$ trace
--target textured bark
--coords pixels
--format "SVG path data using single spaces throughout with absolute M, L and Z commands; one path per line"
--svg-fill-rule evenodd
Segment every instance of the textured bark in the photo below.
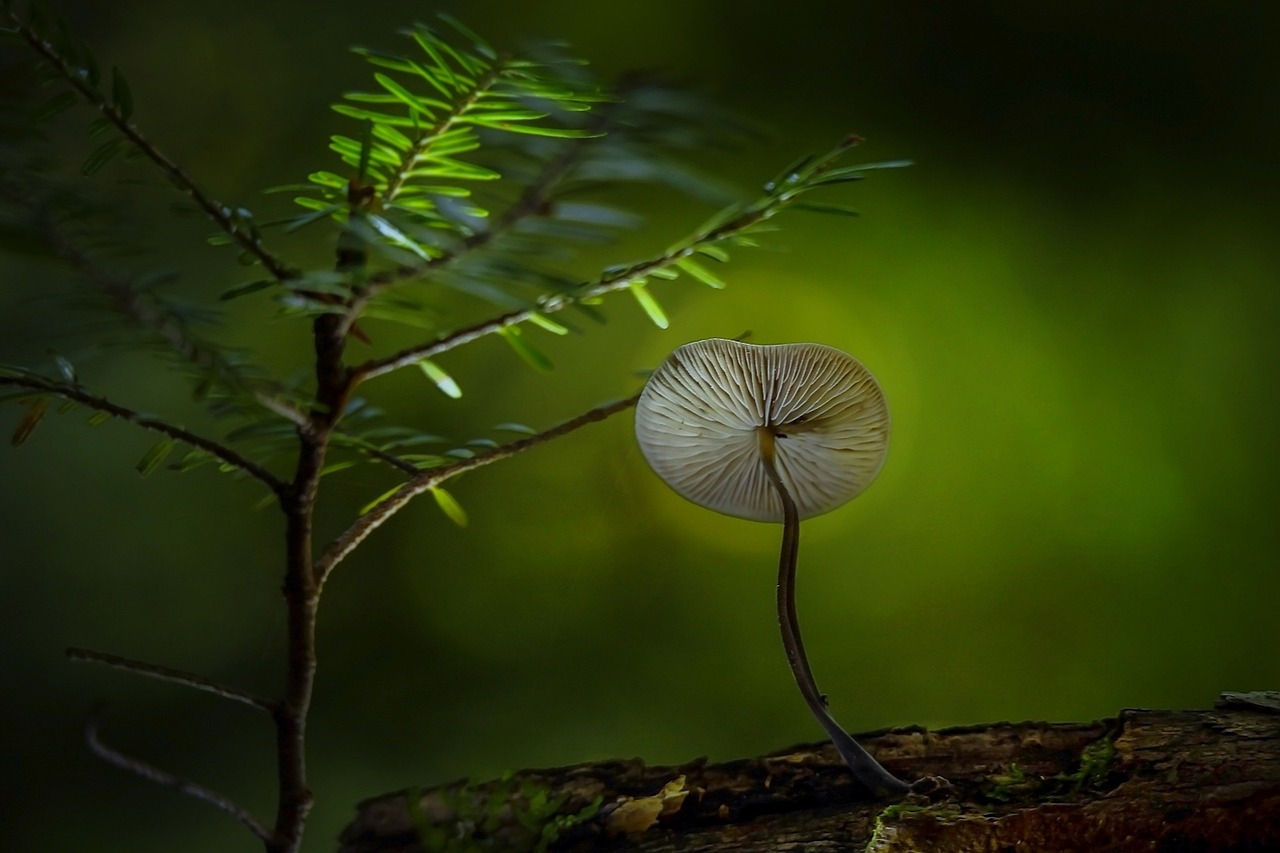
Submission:
M 342 835 L 340 853 L 415 853 L 438 850 L 663 851 L 728 851 L 758 853 L 839 851 L 968 853 L 972 851 L 1280 851 L 1280 694 L 1225 694 L 1213 710 L 1177 711 L 1124 710 L 1115 718 L 1089 723 L 1006 723 L 937 730 L 904 727 L 859 738 L 890 771 L 903 778 L 943 777 L 949 784 L 926 785 L 897 804 L 874 802 L 857 786 L 829 744 L 800 746 L 774 755 L 714 764 L 701 759 L 682 766 L 649 767 L 639 760 L 601 762 L 557 769 L 522 771 L 505 780 L 400 791 L 366 800 Z

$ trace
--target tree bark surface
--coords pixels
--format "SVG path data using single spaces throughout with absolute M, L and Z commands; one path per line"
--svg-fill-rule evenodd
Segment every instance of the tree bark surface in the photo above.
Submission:
M 804 745 L 771 755 L 720 763 L 699 759 L 680 766 L 649 766 L 638 759 L 599 762 L 555 769 L 525 770 L 499 780 L 408 789 L 367 799 L 341 837 L 340 853 L 426 853 L 434 851 L 733 851 L 737 853 L 825 853 L 838 851 L 959 853 L 1033 851 L 1155 851 L 1161 853 L 1280 851 L 1280 693 L 1224 694 L 1213 710 L 1172 711 L 1124 710 L 1116 717 L 1089 723 L 1004 723 L 934 730 L 911 727 L 872 733 L 858 738 L 891 772 L 905 779 L 922 779 L 915 792 L 895 804 L 873 801 L 855 782 L 828 743 Z

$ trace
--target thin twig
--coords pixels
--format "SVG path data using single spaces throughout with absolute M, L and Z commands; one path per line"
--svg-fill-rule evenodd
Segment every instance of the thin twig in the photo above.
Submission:
M 178 684 L 205 692 L 273 714 L 277 712 L 277 703 L 248 693 L 235 687 L 189 672 L 135 660 L 112 654 L 70 646 L 65 653 L 71 661 L 101 664 L 165 682 Z
M 11 10 L 3 9 L 3 13 L 14 26 L 19 35 L 86 100 L 95 107 L 112 126 L 150 160 L 243 250 L 256 258 L 273 277 L 281 282 L 298 277 L 298 273 L 267 250 L 257 235 L 235 222 L 230 208 L 205 193 L 191 176 L 145 137 L 114 104 L 89 84 L 86 78 L 49 42 L 28 23 L 24 22 Z
M 91 394 L 76 386 L 30 375 L 16 376 L 0 375 L 0 386 L 13 386 L 56 395 L 79 403 L 150 431 L 156 432 L 209 454 L 224 464 L 239 470 L 263 483 L 275 494 L 282 495 L 287 486 L 264 468 L 226 446 L 182 428 L 116 404 L 105 398 Z
M 626 288 L 637 279 L 693 254 L 696 249 L 690 246 L 602 277 L 595 282 L 566 293 L 557 293 L 541 297 L 533 308 L 514 310 L 471 326 L 456 330 L 433 341 L 405 349 L 383 358 L 370 360 L 352 369 L 352 383 L 359 383 L 417 363 L 425 359 L 526 321 L 535 315 L 542 315 L 557 312 L 573 304 Z
M 489 451 L 447 466 L 422 472 L 357 520 L 325 549 L 316 564 L 314 571 L 317 587 L 321 588 L 333 569 L 369 535 L 416 497 L 460 474 L 510 457 L 550 440 L 570 433 L 585 425 L 603 420 L 616 413 L 634 406 L 639 397 L 637 393 L 628 398 L 597 407 L 538 434 L 503 445 Z
M 422 470 L 417 466 L 394 454 L 377 447 L 370 443 L 359 440 L 358 437 L 345 433 L 338 433 L 355 442 L 354 449 L 366 454 L 371 457 L 410 476 L 417 475 Z
M 273 836 L 270 830 L 253 816 L 247 809 L 225 796 L 202 785 L 172 774 L 146 762 L 128 755 L 103 743 L 98 736 L 98 720 L 96 715 L 86 724 L 85 738 L 89 748 L 97 757 L 114 766 L 160 785 L 211 805 L 236 819 L 258 838 L 268 844 L 272 844 Z

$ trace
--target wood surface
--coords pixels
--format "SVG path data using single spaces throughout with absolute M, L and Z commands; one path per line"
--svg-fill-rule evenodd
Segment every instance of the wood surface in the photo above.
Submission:
M 1214 710 L 1124 710 L 1113 718 L 1084 723 L 1002 723 L 935 730 L 911 727 L 866 734 L 859 738 L 890 771 L 905 779 L 921 779 L 916 792 L 896 803 L 874 802 L 852 779 L 828 744 L 801 745 L 775 754 L 720 763 L 697 760 L 678 766 L 650 766 L 638 759 L 599 762 L 555 769 L 525 770 L 501 780 L 406 789 L 364 800 L 340 840 L 339 853 L 420 853 L 424 851 L 733 851 L 737 853 L 824 853 L 838 851 L 960 853 L 972 851 L 1153 851 L 1157 853 L 1280 852 L 1280 693 L 1223 694 Z

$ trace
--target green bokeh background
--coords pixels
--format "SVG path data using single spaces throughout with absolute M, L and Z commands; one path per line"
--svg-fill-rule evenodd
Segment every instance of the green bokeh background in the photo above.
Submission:
M 879 376 L 894 414 L 893 450 L 877 484 L 851 505 L 804 525 L 798 603 L 815 670 L 838 718 L 854 731 L 913 722 L 934 726 L 1004 719 L 1091 719 L 1127 706 L 1204 707 L 1220 692 L 1280 686 L 1276 532 L 1278 311 L 1276 20 L 1265 4 L 1165 3 L 642 2 L 141 3 L 64 4 L 75 29 L 131 78 L 140 124 L 220 198 L 271 211 L 257 191 L 333 165 L 324 140 L 345 125 L 325 105 L 367 78 L 349 43 L 394 47 L 396 26 L 448 10 L 501 45 L 531 34 L 564 37 L 605 76 L 653 66 L 771 129 L 768 139 L 701 159 L 748 188 L 802 152 L 824 149 L 851 130 L 867 136 L 866 158 L 914 157 L 919 164 L 833 193 L 863 211 L 858 221 L 788 213 L 770 251 L 737 254 L 726 293 L 680 282 L 657 289 L 675 322 L 656 331 L 629 298 L 610 300 L 608 327 L 563 340 L 531 331 L 558 368 L 536 374 L 495 338 L 441 358 L 466 392 L 451 402 L 417 375 L 380 379 L 367 393 L 415 426 L 466 439 L 512 419 L 543 428 L 638 387 L 636 375 L 686 340 L 752 331 L 756 342 L 815 340 L 850 350 Z M 663 762 L 750 755 L 820 737 L 785 669 L 772 606 L 778 528 L 719 517 L 671 494 L 644 466 L 625 414 L 455 483 L 472 524 L 456 529 L 428 502 L 402 513 L 337 572 L 323 604 L 310 770 L 318 800 L 306 849 L 326 851 L 358 798 L 408 785 L 627 755 Z M 246 851 L 257 846 L 228 818 L 95 762 L 79 743 L 81 722 L 97 701 L 106 701 L 105 736 L 120 746 L 234 795 L 265 816 L 274 809 L 270 727 L 238 706 L 62 660 L 62 647 L 77 644 L 189 669 L 272 693 L 281 679 L 280 525 L 251 486 L 204 472 L 138 478 L 131 466 L 151 442 L 122 424 L 87 430 L 79 416 L 50 419 L 25 447 L 0 453 L 5 778 L 0 844 L 6 850 Z M 90 318 L 66 307 L 70 287 L 49 270 L 0 261 L 0 361 L 40 364 L 52 342 L 71 354 L 94 337 Z M 204 224 L 168 219 L 161 189 L 118 189 L 159 248 L 148 262 L 182 269 L 181 292 L 205 299 L 244 279 L 228 253 L 203 248 Z M 176 377 L 142 357 L 83 362 L 82 378 L 126 404 L 199 421 Z M 657 251 L 710 211 L 666 193 L 639 198 L 652 227 L 582 261 L 585 273 Z M 304 367 L 302 326 L 255 318 L 269 303 L 246 298 L 233 310 L 226 340 L 258 344 L 265 360 L 283 371 Z M 323 535 L 388 484 L 372 470 L 337 481 L 320 515 Z M 300 262 L 329 263 L 322 244 L 283 244 Z M 474 317 L 474 306 L 444 300 L 443 323 Z M 374 328 L 379 348 L 401 340 Z

